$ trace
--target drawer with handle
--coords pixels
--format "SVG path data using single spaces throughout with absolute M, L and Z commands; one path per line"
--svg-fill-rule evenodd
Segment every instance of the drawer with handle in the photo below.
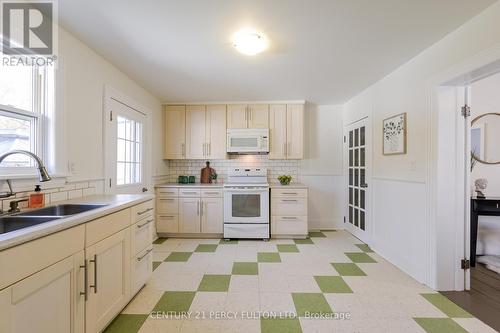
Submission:
M 157 188 L 157 195 L 161 197 L 177 197 L 179 193 L 179 189 L 177 188 Z
M 272 188 L 271 191 L 271 196 L 274 197 L 296 197 L 303 198 L 307 197 L 307 194 L 308 190 L 306 189 L 297 189 L 289 188 L 291 189 L 276 188 Z
M 271 222 L 272 229 L 271 227 L 272 234 L 281 235 L 308 235 L 308 229 L 307 218 L 304 216 L 273 216 Z
M 273 216 L 307 216 L 307 198 L 285 198 L 279 197 L 281 198 L 272 198 L 271 202 L 272 208 L 271 206 L 271 211 Z
M 202 189 L 201 192 L 201 196 L 204 197 L 221 197 L 223 196 L 223 192 L 222 189 Z
M 131 237 L 131 256 L 135 256 L 135 255 L 143 250 L 147 247 L 150 246 L 153 240 L 153 228 L 155 228 L 154 218 L 152 216 L 142 220 L 138 222 L 132 226 Z
M 158 197 L 156 203 L 157 201 L 157 214 L 178 214 L 178 202 L 179 202 L 178 198 L 170 198 Z
M 157 232 L 160 233 L 178 233 L 179 231 L 178 215 L 165 215 L 161 214 L 157 216 L 156 223 Z
M 131 208 L 132 218 L 132 223 L 134 223 L 140 220 L 153 213 L 154 209 L 154 204 L 153 200 L 150 200 L 145 202 L 138 205 L 134 206 Z
M 132 277 L 131 276 L 132 286 L 132 295 L 139 291 L 149 278 L 152 274 L 153 256 L 152 251 L 153 249 L 151 244 L 150 247 L 145 249 L 136 255 L 131 259 Z
M 180 189 L 179 190 L 179 197 L 200 197 L 201 193 L 201 190 L 198 188 L 182 188 Z

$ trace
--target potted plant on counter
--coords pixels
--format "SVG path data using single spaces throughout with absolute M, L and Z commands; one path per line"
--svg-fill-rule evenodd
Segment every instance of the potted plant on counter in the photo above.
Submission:
M 288 175 L 281 175 L 276 179 L 278 179 L 281 185 L 289 185 L 292 179 L 292 176 Z

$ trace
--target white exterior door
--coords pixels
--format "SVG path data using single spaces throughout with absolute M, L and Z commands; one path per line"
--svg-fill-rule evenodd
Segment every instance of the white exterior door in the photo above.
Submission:
M 366 118 L 349 125 L 346 129 L 345 151 L 347 156 L 346 160 L 347 162 L 347 210 L 345 222 L 346 229 L 354 235 L 366 243 L 370 242 L 370 229 L 371 231 L 369 203 L 370 203 L 369 173 L 370 139 L 368 122 Z
M 114 194 L 119 193 L 139 193 L 147 191 L 148 183 L 148 169 L 151 145 L 148 145 L 149 140 L 147 135 L 151 132 L 146 113 L 139 111 L 137 107 L 132 107 L 113 97 L 108 96 L 106 99 L 106 106 L 104 118 L 105 122 L 105 164 L 106 180 L 105 187 L 106 193 Z

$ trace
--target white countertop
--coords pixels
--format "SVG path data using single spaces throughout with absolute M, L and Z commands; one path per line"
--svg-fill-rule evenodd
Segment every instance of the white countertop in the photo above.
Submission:
M 308 189 L 308 186 L 305 185 L 301 183 L 293 183 L 293 182 L 288 185 L 282 185 L 279 183 L 272 183 L 270 184 L 270 188 L 277 188 L 288 189 L 286 188 L 295 189 Z
M 218 184 L 212 183 L 207 184 L 197 183 L 180 184 L 178 183 L 164 183 L 166 184 L 161 184 L 155 185 L 155 188 L 165 188 L 174 187 L 178 188 L 187 187 L 200 187 L 219 188 L 223 188 L 223 184 L 221 183 L 216 183 Z
M 106 206 L 88 211 L 30 227 L 10 232 L 4 234 L 0 234 L 0 251 L 38 238 L 52 234 L 101 217 L 127 208 L 149 200 L 154 199 L 154 195 L 150 194 L 122 194 L 118 195 L 98 195 L 57 202 L 46 207 L 63 204 L 106 204 Z

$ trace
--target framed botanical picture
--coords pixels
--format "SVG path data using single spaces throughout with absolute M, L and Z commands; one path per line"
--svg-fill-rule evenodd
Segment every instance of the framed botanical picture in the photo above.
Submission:
M 383 155 L 390 155 L 407 154 L 407 113 L 402 113 L 383 120 Z

